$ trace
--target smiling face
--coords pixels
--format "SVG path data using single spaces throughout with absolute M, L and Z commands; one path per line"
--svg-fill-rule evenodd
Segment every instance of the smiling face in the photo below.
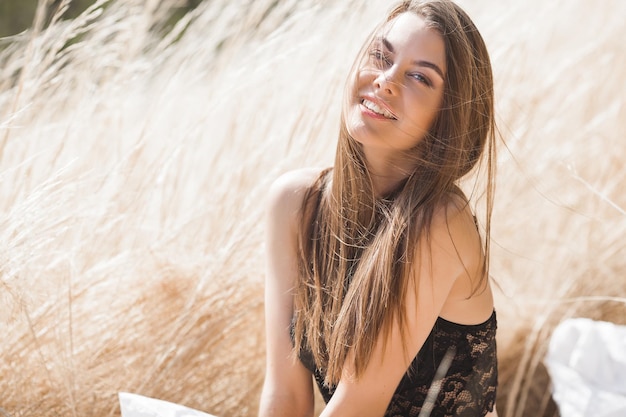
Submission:
M 366 154 L 373 152 L 400 153 L 415 147 L 428 131 L 436 117 L 442 102 L 446 69 L 445 48 L 443 39 L 437 31 L 428 27 L 421 16 L 411 12 L 404 12 L 385 24 L 369 46 L 363 59 L 357 68 L 346 120 L 348 132 L 358 142 L 362 144 Z

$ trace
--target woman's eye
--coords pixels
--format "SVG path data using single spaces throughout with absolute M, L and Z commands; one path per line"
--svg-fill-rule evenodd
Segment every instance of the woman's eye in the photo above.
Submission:
M 387 56 L 382 51 L 378 50 L 372 50 L 370 53 L 370 57 L 375 61 L 388 65 L 390 62 Z
M 370 56 L 374 58 L 379 60 L 383 58 L 383 56 L 382 52 L 377 50 L 374 50 L 370 52 Z
M 414 73 L 410 75 L 418 81 L 426 85 L 427 86 L 431 86 L 430 80 L 426 77 L 423 75 L 419 73 Z

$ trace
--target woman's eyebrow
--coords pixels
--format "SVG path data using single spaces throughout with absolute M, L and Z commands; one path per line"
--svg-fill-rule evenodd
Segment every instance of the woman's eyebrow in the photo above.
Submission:
M 432 69 L 444 80 L 445 80 L 444 74 L 441 68 L 436 64 L 432 62 L 423 60 L 417 60 L 419 61 L 415 61 L 411 62 L 415 65 Z
M 432 62 L 424 60 L 417 60 L 412 62 L 413 65 L 429 68 L 433 70 L 443 79 L 445 79 L 444 73 L 440 66 Z M 393 53 L 395 52 L 393 46 L 389 40 L 382 36 L 376 38 L 374 42 L 378 42 L 383 44 L 384 46 L 389 52 Z
M 391 43 L 385 38 L 381 36 L 376 38 L 375 37 L 374 43 L 382 43 L 385 47 L 388 50 L 393 53 L 394 51 L 394 49 Z

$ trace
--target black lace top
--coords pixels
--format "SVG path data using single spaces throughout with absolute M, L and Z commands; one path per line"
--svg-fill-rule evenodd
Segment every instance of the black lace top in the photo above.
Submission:
M 497 328 L 495 310 L 491 317 L 480 325 L 462 325 L 439 318 L 423 346 L 414 359 L 396 389 L 385 413 L 384 417 L 483 417 L 494 408 L 497 386 L 496 329 Z M 324 386 L 324 372 L 316 367 L 310 352 L 302 351 L 299 356 L 301 361 L 313 374 L 324 400 L 328 403 L 336 388 Z

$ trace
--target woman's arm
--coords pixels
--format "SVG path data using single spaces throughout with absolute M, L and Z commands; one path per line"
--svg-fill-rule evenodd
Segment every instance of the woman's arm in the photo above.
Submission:
M 266 332 L 266 376 L 261 397 L 259 417 L 313 417 L 314 404 L 312 374 L 294 357 L 290 332 L 290 326 L 293 314 L 293 290 L 297 274 L 297 239 L 299 212 L 306 189 L 313 181 L 319 171 L 303 170 L 287 173 L 275 181 L 269 193 L 269 202 L 267 211 L 266 250 L 265 312 Z
M 405 338 L 402 337 L 402 331 L 395 322 L 386 340 L 380 336 L 372 356 L 362 376 L 356 381 L 351 375 L 350 369 L 345 369 L 336 391 L 320 417 L 382 417 L 403 375 L 430 333 L 439 315 L 449 299 L 449 295 L 457 283 L 465 287 L 466 283 L 461 281 L 476 279 L 479 273 L 482 254 L 480 243 L 470 211 L 450 203 L 447 210 L 441 209 L 435 214 L 431 228 L 431 238 L 428 244 L 424 237 L 416 247 L 414 261 L 417 267 L 410 283 L 405 305 L 406 329 Z

